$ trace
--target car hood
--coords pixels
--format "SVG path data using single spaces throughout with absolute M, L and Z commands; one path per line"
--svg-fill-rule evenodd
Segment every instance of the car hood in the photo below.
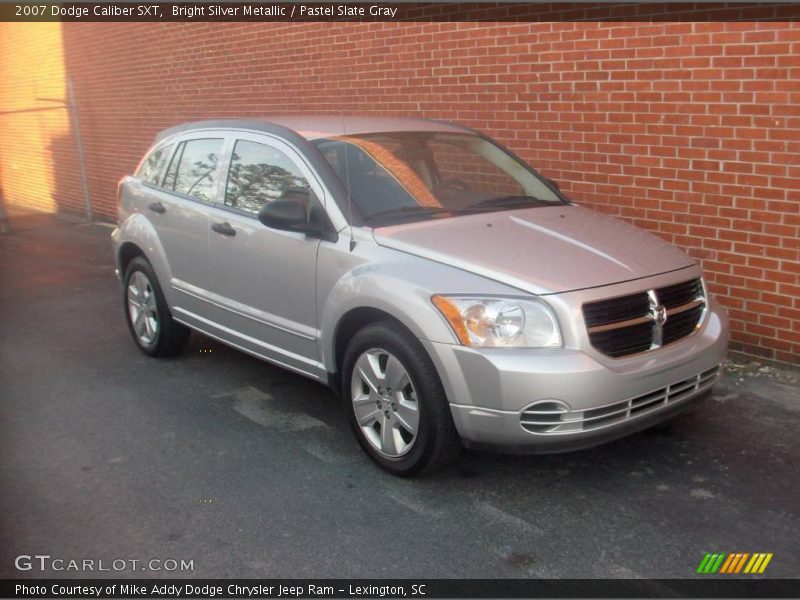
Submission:
M 484 213 L 383 227 L 374 230 L 373 234 L 377 244 L 463 269 L 535 294 L 557 293 L 607 285 L 655 275 L 691 266 L 695 262 L 675 247 L 652 234 L 614 218 L 576 205 L 559 206 Z

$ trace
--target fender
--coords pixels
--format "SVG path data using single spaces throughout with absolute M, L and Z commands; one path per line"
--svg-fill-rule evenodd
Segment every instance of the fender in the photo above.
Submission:
M 114 241 L 117 266 L 121 265 L 119 253 L 124 243 L 131 243 L 140 248 L 152 266 L 157 276 L 168 305 L 173 307 L 173 291 L 170 283 L 172 275 L 164 249 L 153 226 L 145 216 L 138 212 L 133 212 L 122 222 L 112 235 Z M 120 277 L 125 276 L 121 272 Z
M 329 260 L 322 255 L 317 269 L 326 274 L 318 289 L 319 298 L 322 304 L 319 311 L 321 361 L 330 373 L 337 372 L 336 339 L 342 318 L 355 309 L 368 308 L 385 312 L 401 323 L 418 339 L 456 345 L 457 339 L 449 324 L 432 303 L 430 297 L 438 293 L 463 293 L 467 291 L 478 294 L 519 295 L 520 291 L 477 275 L 423 258 L 374 245 L 362 244 L 362 249 L 371 254 L 379 253 L 385 255 L 378 260 L 336 253 L 338 260 Z M 327 269 L 344 260 L 349 262 L 350 269 L 343 268 L 338 277 Z

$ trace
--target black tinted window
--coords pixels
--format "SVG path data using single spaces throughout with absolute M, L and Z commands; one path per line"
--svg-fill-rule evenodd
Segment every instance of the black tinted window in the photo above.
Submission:
M 174 146 L 171 144 L 157 149 L 150 153 L 143 162 L 138 171 L 137 176 L 144 181 L 157 185 L 159 185 L 167 161 L 170 157 L 172 150 Z
M 307 201 L 310 191 L 308 182 L 291 159 L 279 150 L 262 144 L 241 140 L 236 143 L 232 156 L 225 195 L 225 205 L 257 214 L 264 202 L 295 196 Z
M 419 219 L 442 218 L 484 211 L 509 210 L 526 206 L 544 206 L 561 204 L 562 200 L 543 179 L 512 155 L 487 139 L 473 134 L 430 131 L 402 131 L 355 135 L 347 135 L 318 140 L 314 142 L 350 193 L 353 203 L 363 218 L 375 226 Z
M 223 139 L 201 139 L 184 142 L 173 159 L 163 186 L 173 189 L 177 192 L 195 197 L 205 203 L 212 203 L 215 198 L 216 185 L 218 174 L 217 166 L 219 154 L 223 144 Z
M 338 141 L 325 141 L 317 145 L 324 157 L 335 170 L 344 184 L 349 187 L 352 199 L 365 218 L 383 211 L 405 206 L 412 207 L 418 205 L 414 198 L 400 182 L 394 177 L 368 152 L 355 144 L 350 144 Z

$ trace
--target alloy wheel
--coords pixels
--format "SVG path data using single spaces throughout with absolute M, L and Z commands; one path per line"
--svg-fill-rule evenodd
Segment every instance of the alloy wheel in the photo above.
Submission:
M 361 354 L 355 362 L 351 379 L 351 398 L 356 419 L 360 428 L 369 444 L 383 456 L 395 458 L 405 455 L 410 451 L 416 441 L 419 427 L 419 401 L 416 391 L 406 368 L 396 356 L 381 348 L 373 348 Z
M 146 275 L 141 271 L 135 271 L 131 276 L 128 283 L 127 296 L 130 322 L 140 343 L 145 346 L 151 346 L 157 338 L 159 327 L 159 321 L 155 293 L 151 283 Z

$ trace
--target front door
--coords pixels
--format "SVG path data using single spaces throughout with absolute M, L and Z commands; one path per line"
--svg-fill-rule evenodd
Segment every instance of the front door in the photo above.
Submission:
M 310 169 L 289 145 L 273 137 L 243 134 L 235 134 L 224 187 L 215 206 L 209 212 L 209 291 L 215 304 L 214 319 L 222 328 L 221 333 L 233 344 L 292 369 L 317 377 L 323 377 L 324 370 L 320 362 L 316 308 L 316 257 L 320 240 L 303 234 L 266 228 L 256 217 L 263 204 L 301 191 L 309 192 L 312 198 L 324 198 L 323 191 Z

